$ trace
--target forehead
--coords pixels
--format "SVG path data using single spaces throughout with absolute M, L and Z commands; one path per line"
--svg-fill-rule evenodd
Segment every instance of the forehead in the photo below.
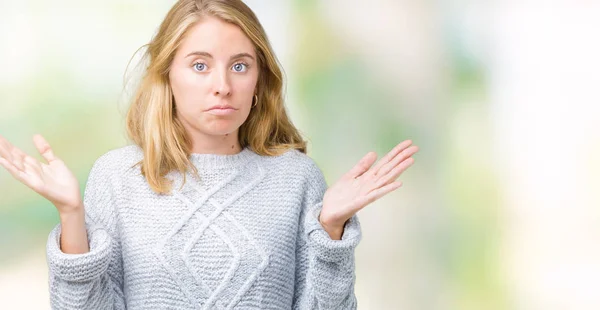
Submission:
M 228 57 L 234 54 L 245 52 L 254 55 L 254 47 L 251 41 L 238 26 L 224 21 L 218 18 L 210 16 L 204 16 L 195 24 L 190 28 L 184 37 L 179 49 L 181 53 L 187 53 L 195 51 L 204 51 L 209 53 L 216 57 Z

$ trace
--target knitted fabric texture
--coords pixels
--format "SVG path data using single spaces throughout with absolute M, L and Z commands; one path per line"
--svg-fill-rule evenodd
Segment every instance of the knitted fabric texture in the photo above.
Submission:
M 135 144 L 106 152 L 95 162 L 89 175 L 84 194 L 86 222 L 90 251 L 83 254 L 66 254 L 60 250 L 60 223 L 50 232 L 47 244 L 50 302 L 53 309 L 323 309 L 356 309 L 354 251 L 361 238 L 361 228 L 356 214 L 345 224 L 342 240 L 332 240 L 320 224 L 318 219 L 327 185 L 320 169 L 310 157 L 296 150 L 290 150 L 280 156 L 259 156 L 247 147 L 235 155 L 191 154 L 190 160 L 199 170 L 199 180 L 188 173 L 184 184 L 181 173 L 170 172 L 167 176 L 173 183 L 173 190 L 167 195 L 159 195 L 152 191 L 136 164 L 143 158 L 142 150 Z

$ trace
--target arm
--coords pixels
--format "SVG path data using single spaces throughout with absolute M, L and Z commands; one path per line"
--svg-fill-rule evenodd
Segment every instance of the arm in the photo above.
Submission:
M 345 224 L 340 240 L 334 240 L 325 230 L 319 221 L 319 216 L 322 206 L 322 200 L 327 187 L 323 174 L 315 163 L 311 167 L 310 178 L 307 183 L 308 188 L 303 201 L 297 238 L 296 259 L 296 279 L 293 309 L 356 309 L 357 303 L 354 292 L 355 274 L 355 268 L 354 251 L 361 238 L 361 230 L 357 215 L 350 218 Z
M 115 195 L 111 188 L 111 175 L 110 162 L 114 161 L 108 155 L 104 155 L 96 161 L 89 175 L 84 195 L 84 228 L 87 235 L 89 251 L 84 251 L 80 254 L 68 254 L 65 245 L 65 240 L 61 240 L 61 232 L 64 226 L 65 231 L 70 228 L 66 219 L 61 218 L 61 224 L 57 225 L 50 233 L 47 244 L 47 258 L 49 269 L 49 280 L 50 300 L 52 309 L 126 309 L 123 293 L 123 275 L 120 244 L 117 234 L 115 207 L 116 202 Z M 77 223 L 81 219 L 73 218 L 73 222 Z

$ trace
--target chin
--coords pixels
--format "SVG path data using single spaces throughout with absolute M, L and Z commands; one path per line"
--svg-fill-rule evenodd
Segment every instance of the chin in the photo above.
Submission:
M 211 131 L 207 132 L 207 134 L 215 136 L 223 136 L 228 134 L 232 134 L 235 133 L 235 130 L 224 130 L 220 131 Z
M 211 135 L 220 136 L 228 134 L 232 134 L 236 132 L 239 128 L 240 127 L 230 123 L 226 124 L 222 124 L 212 124 L 214 125 L 207 128 L 202 128 L 202 131 L 206 134 Z

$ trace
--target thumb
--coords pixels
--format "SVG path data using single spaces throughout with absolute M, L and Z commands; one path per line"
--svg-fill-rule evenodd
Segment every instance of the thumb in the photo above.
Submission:
M 377 154 L 374 152 L 368 152 L 346 175 L 347 177 L 352 178 L 356 178 L 360 176 L 368 170 L 373 164 L 377 158 Z
M 40 134 L 37 134 L 33 136 L 33 140 L 36 147 L 40 154 L 50 163 L 56 159 L 51 148 L 49 144 Z

